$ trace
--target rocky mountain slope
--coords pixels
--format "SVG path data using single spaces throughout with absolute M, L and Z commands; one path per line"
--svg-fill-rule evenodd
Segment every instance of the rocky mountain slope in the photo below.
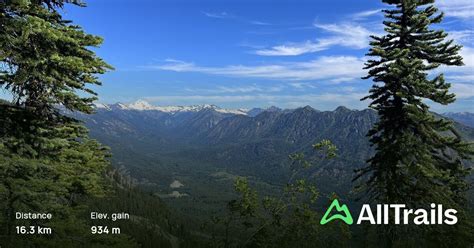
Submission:
M 127 169 L 138 183 L 161 196 L 172 196 L 173 191 L 185 196 L 175 200 L 172 204 L 181 204 L 184 211 L 202 215 L 203 208 L 212 211 L 214 205 L 225 204 L 232 194 L 233 177 L 240 176 L 250 177 L 255 185 L 259 185 L 262 191 L 273 192 L 281 187 L 289 173 L 289 154 L 302 151 L 306 153 L 309 159 L 315 161 L 316 166 L 307 172 L 316 179 L 319 188 L 323 195 L 335 192 L 345 196 L 352 188 L 353 170 L 362 167 L 373 151 L 369 144 L 366 134 L 377 120 L 377 114 L 371 110 L 353 110 L 343 107 L 339 107 L 333 111 L 318 111 L 308 106 L 290 110 L 284 110 L 273 107 L 268 109 L 234 110 L 226 110 L 213 105 L 205 105 L 186 107 L 157 107 L 141 101 L 133 104 L 98 105 L 95 115 L 77 115 L 89 128 L 92 136 L 111 147 L 114 165 Z M 330 161 L 318 162 L 311 145 L 323 139 L 330 139 L 338 148 L 338 157 Z M 466 139 L 474 140 L 474 129 L 456 122 L 456 128 Z M 175 179 L 186 185 L 178 189 L 172 189 L 168 187 Z

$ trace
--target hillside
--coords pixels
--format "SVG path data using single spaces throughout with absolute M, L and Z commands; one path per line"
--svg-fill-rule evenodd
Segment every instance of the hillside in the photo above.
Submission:
M 169 205 L 187 215 L 204 220 L 211 215 L 222 211 L 222 206 L 233 197 L 232 182 L 238 176 L 249 176 L 252 183 L 266 193 L 277 194 L 288 175 L 289 162 L 288 155 L 302 150 L 312 157 L 311 145 L 323 139 L 331 139 L 338 148 L 338 157 L 333 161 L 319 164 L 310 172 L 316 180 L 323 197 L 333 192 L 347 196 L 353 185 L 351 181 L 354 169 L 362 167 L 372 152 L 367 139 L 366 134 L 378 118 L 373 110 L 353 110 L 343 107 L 339 107 L 333 111 L 318 111 L 308 106 L 292 110 L 282 110 L 277 108 L 244 110 L 225 110 L 212 105 L 207 105 L 188 107 L 156 107 L 142 102 L 128 105 L 117 104 L 98 107 L 96 115 L 86 116 L 79 116 L 90 129 L 91 135 L 112 148 L 114 164 L 127 169 L 136 180 L 138 185 L 164 199 Z M 474 129 L 457 123 L 456 128 L 468 139 L 474 139 Z M 179 183 L 179 187 L 172 186 L 175 181 Z

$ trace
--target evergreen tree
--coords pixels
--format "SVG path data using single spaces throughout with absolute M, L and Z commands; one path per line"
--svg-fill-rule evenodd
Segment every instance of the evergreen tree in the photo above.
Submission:
M 112 68 L 95 55 L 89 48 L 99 46 L 103 40 L 99 37 L 87 34 L 78 26 L 72 25 L 70 21 L 64 20 L 58 11 L 66 3 L 83 6 L 80 1 L 52 0 L 0 0 L 0 87 L 11 94 L 12 98 L 10 102 L 0 101 L 0 207 L 2 211 L 0 218 L 0 239 L 5 247 L 56 247 L 60 244 L 68 247 L 81 246 L 91 247 L 108 245 L 112 246 L 133 247 L 134 244 L 125 237 L 99 239 L 87 235 L 90 231 L 83 216 L 79 217 L 82 208 L 79 199 L 83 196 L 99 196 L 105 193 L 103 174 L 109 165 L 107 158 L 109 152 L 97 142 L 88 138 L 86 128 L 78 121 L 64 115 L 64 111 L 79 111 L 85 113 L 92 113 L 96 93 L 90 89 L 90 85 L 100 85 L 97 76 Z M 51 238 L 30 236 L 26 237 L 14 233 L 16 225 L 41 225 L 54 228 Z M 16 212 L 47 212 L 53 214 L 53 220 L 48 222 L 28 221 L 16 221 L 14 214 Z
M 373 78 L 374 84 L 369 95 L 362 100 L 371 99 L 370 107 L 378 111 L 380 119 L 369 133 L 370 140 L 376 151 L 375 155 L 368 160 L 369 166 L 361 170 L 357 178 L 369 175 L 365 188 L 369 199 L 382 203 L 401 203 L 413 207 L 429 208 L 429 203 L 439 203 L 460 210 L 466 207 L 465 193 L 468 188 L 465 178 L 470 172 L 462 162 L 471 158 L 473 151 L 469 144 L 465 143 L 453 128 L 452 122 L 435 116 L 429 110 L 428 101 L 445 105 L 455 102 L 455 95 L 449 92 L 450 84 L 446 82 L 443 73 L 432 76 L 429 72 L 441 66 L 463 66 L 462 58 L 458 53 L 462 47 L 450 40 L 446 40 L 447 35 L 444 31 L 430 28 L 431 24 L 440 24 L 444 17 L 434 5 L 435 0 L 382 0 L 393 7 L 383 11 L 386 19 L 384 23 L 386 34 L 380 37 L 372 36 L 371 49 L 367 55 L 375 58 L 367 61 L 365 69 L 369 69 L 366 79 Z M 401 238 L 400 230 L 394 227 L 384 228 L 384 238 L 389 246 L 395 246 Z M 434 231 L 428 231 L 423 240 L 432 240 L 436 246 L 446 243 L 445 237 L 441 237 L 438 229 L 438 235 L 432 235 Z M 457 242 L 462 246 L 470 243 L 462 237 L 462 232 L 458 232 L 451 242 Z

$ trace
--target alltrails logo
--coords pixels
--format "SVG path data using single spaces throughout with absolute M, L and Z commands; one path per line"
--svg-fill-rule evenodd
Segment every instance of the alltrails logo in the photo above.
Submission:
M 456 216 L 457 210 L 453 209 L 447 209 L 443 211 L 443 206 L 440 204 L 436 204 L 432 203 L 430 206 L 431 210 L 419 209 L 407 209 L 405 204 L 376 204 L 376 213 L 374 214 L 370 205 L 366 204 L 363 205 L 356 224 L 360 224 L 365 221 L 373 225 L 387 224 L 391 223 L 396 224 L 407 224 L 412 223 L 416 225 L 444 224 L 451 225 L 457 224 L 458 220 Z M 353 224 L 353 219 L 348 207 L 344 204 L 340 205 L 338 200 L 334 199 L 322 218 L 319 224 L 324 225 L 334 220 L 340 219 L 349 225 Z M 389 220 L 393 218 L 393 222 Z M 336 213 L 333 213 L 335 208 Z
M 344 203 L 341 207 L 337 199 L 334 199 L 329 208 L 328 208 L 320 222 L 321 225 L 324 225 L 329 222 L 336 219 L 340 219 L 344 221 L 346 224 L 351 225 L 353 222 L 352 216 L 348 209 L 346 205 Z M 341 212 L 342 211 L 344 215 L 339 214 L 335 214 L 328 218 L 328 217 L 331 213 L 334 207 L 339 212 Z

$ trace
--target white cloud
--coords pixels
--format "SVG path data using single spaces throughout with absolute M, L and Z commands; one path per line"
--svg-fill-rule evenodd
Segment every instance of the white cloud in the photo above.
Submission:
M 247 18 L 238 16 L 224 12 L 202 12 L 204 15 L 210 18 L 223 19 L 233 19 L 237 21 L 244 22 L 249 24 L 261 26 L 265 26 L 272 25 L 271 23 L 255 20 L 248 20 Z
M 206 16 L 212 18 L 222 19 L 229 18 L 233 18 L 233 16 L 226 12 L 201 12 Z
M 340 83 L 353 81 L 355 79 L 351 77 L 339 77 L 337 78 L 332 79 L 329 81 L 336 84 Z
M 467 98 L 474 97 L 474 84 L 455 83 L 453 83 L 451 88 L 451 92 L 456 94 L 456 97 L 459 99 L 463 99 Z
M 465 82 L 474 81 L 474 74 L 467 74 L 463 75 L 448 75 L 447 78 L 452 81 L 455 82 Z
M 365 19 L 371 16 L 378 15 L 378 14 L 382 14 L 382 9 L 377 9 L 373 10 L 369 10 L 356 13 L 352 15 L 352 19 L 357 20 Z
M 308 41 L 301 43 L 293 43 L 285 45 L 280 45 L 265 49 L 261 49 L 254 52 L 258 55 L 267 56 L 292 56 L 301 55 L 307 53 L 312 53 L 328 49 L 333 46 L 341 46 L 356 49 L 360 49 L 367 48 L 369 43 L 369 36 L 376 33 L 359 24 L 352 23 L 334 24 L 322 24 L 314 23 L 313 26 L 330 34 L 327 38 L 320 38 L 315 41 Z
M 451 17 L 464 19 L 468 19 L 474 17 L 474 1 L 470 0 L 438 0 L 436 5 L 443 11 L 444 11 L 446 16 Z
M 310 88 L 308 89 L 313 89 L 317 88 L 314 84 L 310 83 L 300 82 L 293 82 L 288 84 L 290 85 L 290 86 L 298 90 L 304 90 Z
M 446 78 L 451 81 L 456 82 L 463 83 L 472 82 L 474 79 L 474 48 L 466 46 L 464 46 L 459 54 L 463 57 L 464 66 L 442 66 L 433 73 L 444 73 Z
M 357 89 L 355 87 L 349 86 L 345 86 L 347 87 L 342 87 L 341 90 L 347 92 L 355 92 Z
M 215 89 L 211 90 L 204 90 L 205 92 L 214 93 L 243 93 L 264 92 L 278 92 L 282 91 L 284 87 L 280 85 L 267 87 L 260 86 L 254 85 L 251 85 L 247 86 L 230 87 L 226 86 L 220 86 Z
M 452 82 L 451 91 L 456 94 L 458 99 L 464 99 L 474 97 L 474 48 L 464 46 L 461 52 L 462 57 L 463 55 L 465 65 L 461 67 L 444 67 L 440 70 L 443 71 L 447 74 L 447 79 Z
M 298 44 L 280 45 L 272 47 L 269 49 L 263 49 L 255 51 L 255 54 L 263 56 L 294 56 L 303 54 L 308 53 L 316 52 L 328 49 L 327 45 L 317 42 L 306 41 L 306 42 Z
M 465 68 L 469 70 L 470 74 L 474 74 L 474 48 L 466 46 L 464 47 L 463 47 L 460 53 L 463 57 L 464 65 L 465 63 Z
M 454 30 L 450 31 L 446 31 L 449 35 L 449 37 L 447 38 L 455 40 L 455 42 L 463 44 L 464 43 L 468 43 L 468 44 L 473 42 L 474 34 L 474 30 Z
M 326 50 L 334 46 L 340 46 L 355 49 L 363 49 L 369 47 L 369 35 L 381 35 L 376 29 L 383 30 L 379 27 L 373 28 L 368 28 L 366 24 L 354 22 L 363 20 L 371 16 L 382 14 L 381 9 L 376 9 L 359 12 L 354 14 L 349 17 L 350 21 L 346 23 L 332 24 L 320 24 L 316 23 L 312 26 L 325 31 L 330 34 L 323 38 L 319 38 L 313 41 L 296 42 L 273 46 L 268 48 L 255 50 L 255 54 L 263 56 L 294 56 Z M 444 11 L 447 16 L 465 19 L 474 17 L 474 0 L 439 0 L 437 6 Z M 463 31 L 452 31 L 450 36 L 459 42 L 472 42 L 472 30 L 465 30 Z
M 218 93 L 243 93 L 256 92 L 260 92 L 264 90 L 260 87 L 253 85 L 250 86 L 234 87 L 229 87 L 221 86 L 216 89 L 218 90 L 214 90 Z
M 474 97 L 474 48 L 466 46 L 461 49 L 460 55 L 463 57 L 464 66 L 443 66 L 434 71 L 433 74 L 444 73 L 447 80 L 449 82 L 453 85 L 450 90 L 453 93 L 455 93 L 458 99 L 464 99 Z
M 337 79 L 344 79 L 341 81 L 348 81 L 360 78 L 365 73 L 362 71 L 364 59 L 351 56 L 324 56 L 308 62 L 296 62 L 273 64 L 251 66 L 239 65 L 233 65 L 221 67 L 205 67 L 196 65 L 193 63 L 175 60 L 167 60 L 167 64 L 155 66 L 150 66 L 145 68 L 180 72 L 194 72 L 219 75 L 273 79 L 298 80 L 337 80 L 333 82 L 341 82 Z

